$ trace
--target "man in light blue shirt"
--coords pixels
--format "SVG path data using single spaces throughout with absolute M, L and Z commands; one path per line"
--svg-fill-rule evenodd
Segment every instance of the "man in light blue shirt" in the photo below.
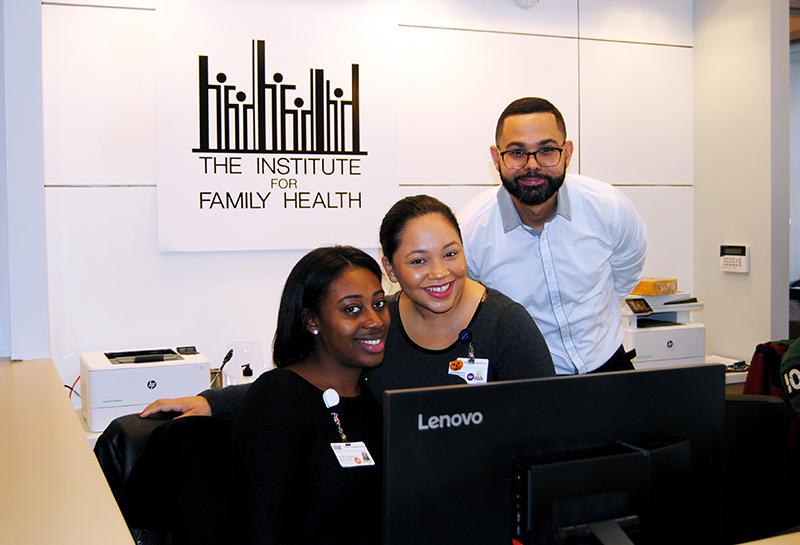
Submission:
M 557 373 L 566 374 L 632 369 L 630 357 L 623 351 L 620 302 L 640 280 L 646 249 L 645 228 L 630 200 L 620 191 L 609 184 L 583 176 L 565 174 L 573 151 L 573 142 L 567 139 L 563 117 L 555 106 L 542 98 L 522 98 L 511 103 L 500 116 L 491 155 L 503 183 L 502 187 L 480 195 L 463 210 L 460 217 L 470 277 L 504 293 L 526 307 L 546 339 Z

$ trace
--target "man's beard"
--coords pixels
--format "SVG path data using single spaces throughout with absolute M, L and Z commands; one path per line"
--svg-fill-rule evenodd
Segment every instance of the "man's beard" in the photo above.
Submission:
M 544 203 L 557 192 L 563 183 L 567 172 L 563 172 L 560 176 L 552 176 L 532 170 L 528 170 L 523 173 L 518 174 L 512 178 L 506 178 L 500 171 L 500 177 L 503 185 L 511 195 L 525 205 L 538 205 Z M 528 176 L 533 176 L 546 180 L 545 184 L 534 186 L 526 186 L 521 184 L 519 180 Z

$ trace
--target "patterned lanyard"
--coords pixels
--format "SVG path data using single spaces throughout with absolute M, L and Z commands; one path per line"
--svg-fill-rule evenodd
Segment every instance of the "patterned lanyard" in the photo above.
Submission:
M 340 399 L 336 390 L 329 388 L 323 392 L 323 401 L 327 409 L 329 409 L 339 404 Z M 348 441 L 346 434 L 343 430 L 339 416 L 337 412 L 331 411 L 331 415 L 339 435 L 343 442 L 347 443 Z
M 336 426 L 339 434 L 343 442 L 347 443 L 348 441 L 347 437 L 343 430 L 338 414 L 335 412 L 331 412 L 331 415 Z

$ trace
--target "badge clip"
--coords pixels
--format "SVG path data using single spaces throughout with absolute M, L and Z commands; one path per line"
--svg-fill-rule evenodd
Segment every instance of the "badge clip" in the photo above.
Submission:
M 475 360 L 474 348 L 472 342 L 472 332 L 468 329 L 464 329 L 459 332 L 458 338 L 460 342 L 467 344 L 468 352 L 467 356 L 470 364 L 474 364 Z

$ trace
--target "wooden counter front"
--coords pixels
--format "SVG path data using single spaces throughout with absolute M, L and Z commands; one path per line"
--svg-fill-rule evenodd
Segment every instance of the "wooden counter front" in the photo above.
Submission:
M 17 545 L 79 544 L 84 545 L 132 545 L 133 541 L 96 460 L 87 442 L 85 434 L 52 362 L 48 360 L 13 362 L 0 359 L 0 533 L 2 542 Z

